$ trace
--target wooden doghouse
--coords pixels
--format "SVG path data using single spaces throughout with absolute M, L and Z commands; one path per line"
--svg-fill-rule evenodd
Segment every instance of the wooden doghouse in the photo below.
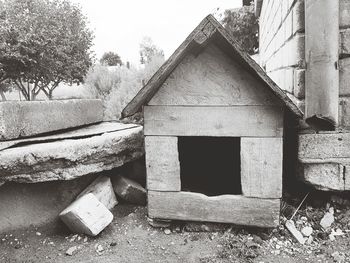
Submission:
M 130 116 L 143 109 L 147 173 L 148 207 L 149 218 L 156 219 L 203 221 L 219 222 L 268 227 L 272 227 L 278 225 L 282 187 L 283 129 L 284 110 L 286 109 L 301 117 L 301 112 L 286 95 L 249 56 L 244 53 L 228 33 L 212 16 L 207 16 L 126 107 L 123 112 L 123 116 Z

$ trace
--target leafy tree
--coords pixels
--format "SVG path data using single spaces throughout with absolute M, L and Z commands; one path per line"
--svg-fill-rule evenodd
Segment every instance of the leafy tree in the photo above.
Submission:
M 255 15 L 253 5 L 248 6 L 244 6 L 241 8 L 229 10 L 225 10 L 222 22 L 224 26 L 232 35 L 235 38 L 242 48 L 244 50 L 250 54 L 254 54 L 258 48 L 259 43 L 258 42 L 258 20 Z
M 162 50 L 155 45 L 150 37 L 144 37 L 141 43 L 140 44 L 140 63 L 143 64 L 147 64 L 151 62 L 153 57 L 164 57 L 164 53 L 163 50 Z
M 92 33 L 87 27 L 86 17 L 84 17 L 79 6 L 71 3 L 67 0 L 58 0 L 54 1 L 46 0 L 3 0 L 3 11 L 0 16 L 0 78 L 10 79 L 19 89 L 26 100 L 31 100 L 35 98 L 41 90 L 51 99 L 53 90 L 62 82 L 70 84 L 74 83 L 79 84 L 83 79 L 92 63 L 93 57 L 90 49 L 93 37 Z
M 110 51 L 103 54 L 102 58 L 100 59 L 100 63 L 105 65 L 112 66 L 122 65 L 122 61 L 119 55 L 116 53 Z

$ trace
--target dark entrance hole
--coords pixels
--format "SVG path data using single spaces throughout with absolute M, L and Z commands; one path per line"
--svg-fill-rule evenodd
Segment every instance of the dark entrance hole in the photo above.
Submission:
M 178 137 L 178 146 L 180 166 L 181 190 L 186 191 L 202 193 L 209 196 L 213 196 L 227 194 L 237 195 L 242 193 L 241 187 L 240 166 L 240 138 L 236 137 Z

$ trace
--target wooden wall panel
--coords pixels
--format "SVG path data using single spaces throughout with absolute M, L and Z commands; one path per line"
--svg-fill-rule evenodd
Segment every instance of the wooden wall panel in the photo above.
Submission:
M 266 198 L 282 198 L 282 176 L 283 154 L 283 138 L 241 138 L 241 174 L 242 192 L 244 196 Z
M 219 105 L 223 106 L 232 105 L 281 105 L 274 94 L 260 81 L 250 73 L 245 70 L 241 65 L 233 60 L 212 43 L 206 49 L 197 56 L 191 54 L 187 55 L 164 82 L 159 90 L 150 101 L 147 105 L 173 105 L 212 106 Z
M 193 107 L 171 106 L 144 106 L 144 131 L 145 135 L 182 136 L 226 136 L 239 137 L 243 136 L 250 137 L 283 137 L 283 109 L 278 106 L 243 106 L 221 107 Z
M 178 153 L 177 137 L 168 137 L 150 136 L 146 136 L 145 139 L 146 163 L 147 179 L 147 190 L 166 191 L 181 191 L 180 168 Z
M 199 193 L 183 192 L 162 192 L 148 191 L 148 214 L 150 218 L 178 220 L 186 220 L 231 223 L 241 225 L 246 225 L 262 227 L 276 227 L 279 223 L 280 199 L 266 199 L 250 198 L 242 196 L 229 195 L 225 195 L 214 197 L 209 197 Z

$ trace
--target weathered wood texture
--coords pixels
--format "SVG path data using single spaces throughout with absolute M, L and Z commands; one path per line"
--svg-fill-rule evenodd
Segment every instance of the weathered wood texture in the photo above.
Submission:
M 221 107 L 188 107 L 174 106 L 170 107 L 164 106 L 144 106 L 144 131 L 145 135 L 183 136 L 226 136 L 239 137 L 243 136 L 248 137 L 282 137 L 283 133 L 283 111 L 281 107 L 275 106 L 243 106 Z
M 166 137 L 150 136 L 146 136 L 145 139 L 146 163 L 147 175 L 147 190 L 166 191 L 181 191 L 180 171 L 180 167 L 178 149 L 178 141 L 177 137 Z
M 123 118 L 124 117 L 130 116 L 136 113 L 140 110 L 141 106 L 148 102 L 153 96 L 156 93 L 157 89 L 174 69 L 181 61 L 186 54 L 185 50 L 192 50 L 193 46 L 193 41 L 196 37 L 197 34 L 201 34 L 202 31 L 210 21 L 206 17 L 190 34 L 186 39 L 175 51 L 163 65 L 159 69 L 151 78 L 147 83 L 138 93 L 127 106 L 123 109 L 122 114 Z
M 203 221 L 214 222 L 231 223 L 241 225 L 246 225 L 264 227 L 276 227 L 279 223 L 280 199 L 268 199 L 250 198 L 241 196 L 225 195 L 214 197 L 208 197 L 202 194 L 186 192 L 162 192 L 148 191 L 148 211 L 149 217 L 163 219 L 184 220 Z
M 281 103 L 273 93 L 265 87 L 263 83 L 249 73 L 239 64 L 226 55 L 214 44 L 210 44 L 197 57 L 192 54 L 188 54 L 169 76 L 158 91 L 147 105 L 190 105 L 199 106 L 197 105 L 213 106 L 218 105 L 222 106 L 235 105 L 281 105 Z
M 249 197 L 274 198 L 282 198 L 282 170 L 283 148 L 283 138 L 241 138 L 241 176 L 242 192 L 244 196 Z
M 262 82 L 266 89 L 271 91 L 279 100 L 297 116 L 300 117 L 303 115 L 297 106 L 291 100 L 267 75 L 262 68 L 260 68 L 254 60 L 241 49 L 238 44 L 220 23 L 211 15 L 208 15 L 175 52 L 154 75 L 150 80 L 124 109 L 122 113 L 123 118 L 134 114 L 140 110 L 142 106 L 146 105 L 156 93 L 164 82 L 183 59 L 187 55 L 193 52 L 199 54 L 197 50 L 201 50 L 212 41 L 229 56 L 249 72 L 255 78 Z M 206 39 L 202 37 L 205 35 Z
M 309 0 L 305 2 L 305 50 L 307 67 L 306 70 L 306 92 L 305 96 L 306 104 L 306 110 L 305 114 L 306 119 L 315 118 L 326 123 L 336 126 L 338 122 L 338 107 L 339 85 L 338 57 L 339 37 L 339 1 L 329 0 L 317 1 L 319 0 Z

